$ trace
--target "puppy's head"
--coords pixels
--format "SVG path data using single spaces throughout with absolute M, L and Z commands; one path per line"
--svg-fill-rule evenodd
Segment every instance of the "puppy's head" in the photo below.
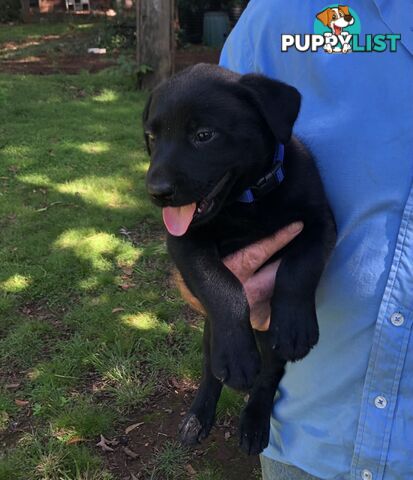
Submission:
M 316 18 L 320 20 L 324 25 L 329 27 L 335 35 L 341 35 L 343 28 L 344 28 L 354 23 L 354 17 L 350 14 L 349 7 L 342 5 L 337 6 L 339 7 L 327 8 L 316 15 Z
M 215 216 L 225 203 L 233 202 L 246 188 L 257 181 L 271 167 L 275 146 L 279 142 L 284 144 L 289 141 L 293 125 L 298 114 L 300 103 L 300 95 L 296 89 L 280 82 L 256 74 L 240 75 L 214 65 L 200 64 L 184 70 L 156 88 L 152 93 L 144 110 L 143 119 L 146 145 L 152 160 L 146 178 L 147 191 L 155 204 L 163 208 L 164 223 L 171 234 L 178 236 L 185 234 L 189 227 L 205 223 Z

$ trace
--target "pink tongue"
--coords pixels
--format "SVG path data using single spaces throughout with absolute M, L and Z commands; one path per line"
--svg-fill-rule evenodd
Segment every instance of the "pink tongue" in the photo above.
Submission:
M 163 220 L 166 227 L 168 231 L 171 235 L 177 236 L 181 236 L 185 234 L 192 220 L 196 207 L 196 202 L 191 204 L 179 207 L 167 207 L 163 208 Z

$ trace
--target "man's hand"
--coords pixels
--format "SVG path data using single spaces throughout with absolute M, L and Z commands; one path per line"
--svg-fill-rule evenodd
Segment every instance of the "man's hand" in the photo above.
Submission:
M 299 222 L 295 222 L 273 234 L 223 259 L 224 263 L 227 267 L 238 279 L 242 284 L 245 291 L 250 308 L 250 318 L 251 324 L 254 329 L 263 331 L 268 330 L 270 319 L 270 301 L 274 288 L 277 271 L 280 263 L 280 260 L 267 265 L 256 273 L 261 266 L 278 251 L 284 247 L 298 235 L 303 230 L 303 223 Z M 179 274 L 176 272 L 175 279 L 183 297 L 194 309 L 205 314 L 203 307 L 199 302 L 189 291 Z
M 300 222 L 296 222 L 280 230 L 274 234 L 259 241 L 227 257 L 223 260 L 228 269 L 237 277 L 242 284 L 244 288 L 250 308 L 250 321 L 253 328 L 262 331 L 268 330 L 270 322 L 270 301 L 274 288 L 278 268 L 281 260 L 269 264 L 256 273 L 261 266 L 278 251 L 284 247 L 298 235 L 303 230 L 303 224 Z

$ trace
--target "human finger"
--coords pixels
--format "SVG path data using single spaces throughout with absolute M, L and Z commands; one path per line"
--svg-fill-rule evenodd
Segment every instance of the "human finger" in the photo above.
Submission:
M 303 222 L 295 222 L 278 231 L 272 235 L 267 237 L 244 248 L 227 257 L 223 260 L 228 269 L 243 283 L 249 278 L 270 258 L 278 251 L 284 247 L 302 231 L 303 227 Z

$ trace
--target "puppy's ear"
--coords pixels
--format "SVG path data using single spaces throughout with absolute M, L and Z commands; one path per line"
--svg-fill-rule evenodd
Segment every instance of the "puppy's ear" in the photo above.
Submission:
M 329 8 L 327 8 L 316 15 L 316 18 L 322 22 L 325 26 L 328 26 L 329 22 Z
M 293 125 L 298 115 L 301 101 L 301 95 L 295 88 L 286 84 L 258 74 L 246 74 L 240 78 L 239 83 L 248 90 L 250 98 L 263 116 L 275 137 L 281 143 L 286 144 L 290 139 L 292 132 Z
M 341 10 L 344 14 L 345 15 L 350 15 L 349 8 L 348 6 L 340 5 L 339 4 L 338 9 Z
M 150 156 L 151 152 L 150 147 L 148 136 L 146 133 L 146 125 L 149 115 L 150 107 L 152 99 L 152 94 L 150 94 L 143 111 L 142 118 L 143 129 L 145 142 L 147 151 Z

